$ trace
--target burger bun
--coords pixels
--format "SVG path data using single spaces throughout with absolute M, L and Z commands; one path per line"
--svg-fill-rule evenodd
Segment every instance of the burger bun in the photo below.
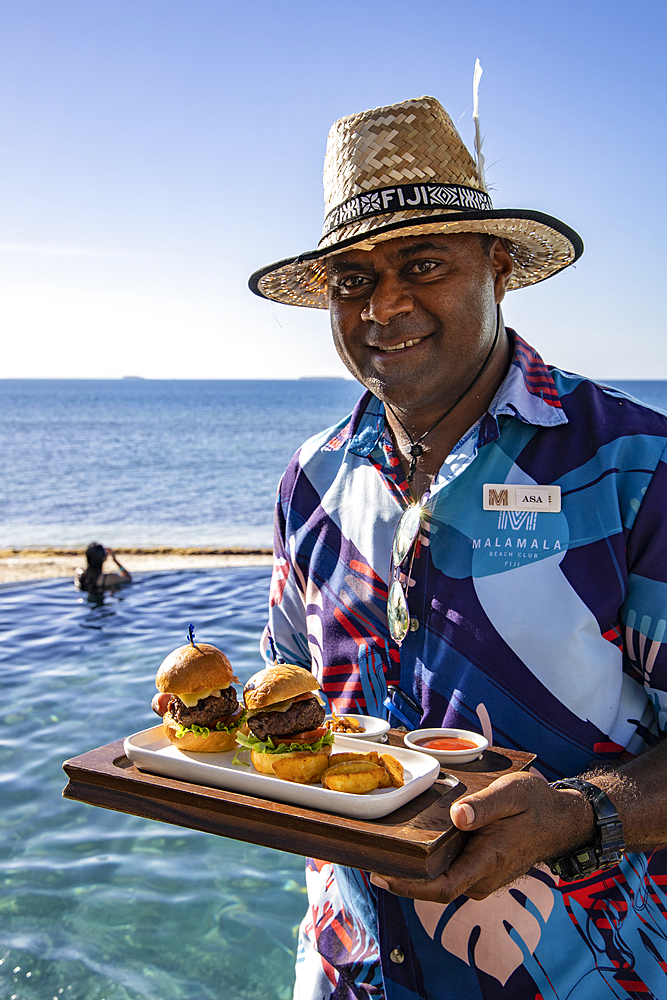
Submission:
M 254 750 L 251 751 L 251 761 L 256 770 L 261 773 L 276 776 L 282 779 L 302 784 L 313 784 L 318 782 L 328 765 L 331 746 L 325 746 L 319 752 L 305 751 L 296 751 L 279 754 L 260 753 Z
M 310 671 L 296 665 L 280 663 L 263 669 L 252 676 L 244 686 L 243 696 L 246 708 L 252 710 L 264 709 L 273 704 L 295 698 L 299 695 L 318 690 L 320 686 L 316 678 Z
M 177 735 L 182 726 L 175 720 L 168 710 L 163 717 L 163 727 L 166 737 L 181 751 L 203 752 L 207 753 L 228 751 L 237 747 L 236 738 L 237 727 L 231 730 L 211 730 L 208 736 L 200 735 L 188 730 L 184 731 L 182 737 Z M 238 714 L 239 721 L 242 716 L 241 709 Z
M 160 692 L 169 692 L 177 695 L 181 693 L 196 693 L 201 690 L 228 687 L 234 679 L 232 666 L 223 652 L 216 647 L 206 643 L 198 643 L 194 645 L 187 644 L 176 649 L 166 657 L 158 669 L 155 680 L 156 686 Z

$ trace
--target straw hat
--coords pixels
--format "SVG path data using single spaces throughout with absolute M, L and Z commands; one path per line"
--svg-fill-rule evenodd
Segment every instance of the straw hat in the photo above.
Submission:
M 494 209 L 483 178 L 447 113 L 436 99 L 427 96 L 341 118 L 330 129 L 324 164 L 325 217 L 322 236 L 317 249 L 274 263 L 255 272 L 249 280 L 250 289 L 260 296 L 291 305 L 327 308 L 325 258 L 345 249 L 369 249 L 382 240 L 429 233 L 472 232 L 492 234 L 506 240 L 514 261 L 510 290 L 542 281 L 576 261 L 584 250 L 580 236 L 561 221 L 537 211 Z

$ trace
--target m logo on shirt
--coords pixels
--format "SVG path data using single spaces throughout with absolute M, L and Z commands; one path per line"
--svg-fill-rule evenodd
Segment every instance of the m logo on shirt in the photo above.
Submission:
M 522 530 L 535 532 L 537 525 L 537 513 L 525 511 L 517 512 L 506 510 L 501 510 L 498 515 L 498 530 L 508 529 L 516 531 Z
M 489 507 L 497 506 L 508 507 L 509 503 L 509 489 L 501 489 L 497 490 L 489 486 L 488 491 L 488 503 Z

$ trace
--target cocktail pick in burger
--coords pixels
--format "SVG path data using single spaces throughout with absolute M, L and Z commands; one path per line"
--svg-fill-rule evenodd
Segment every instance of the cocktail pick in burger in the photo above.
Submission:
M 254 674 L 245 685 L 243 695 L 249 732 L 237 734 L 237 743 L 251 751 L 251 759 L 256 770 L 266 774 L 274 774 L 284 779 L 307 784 L 317 782 L 326 768 L 334 740 L 333 736 L 324 725 L 325 708 L 317 693 L 319 684 L 311 672 L 296 665 L 276 663 Z
M 166 657 L 158 669 L 155 682 L 158 691 L 172 694 L 163 718 L 164 731 L 169 740 L 181 750 L 204 752 L 220 752 L 236 748 L 236 736 L 245 720 L 245 711 L 231 682 L 238 682 L 228 658 L 215 646 L 205 643 L 195 643 L 193 626 L 189 625 L 189 643 L 176 649 Z

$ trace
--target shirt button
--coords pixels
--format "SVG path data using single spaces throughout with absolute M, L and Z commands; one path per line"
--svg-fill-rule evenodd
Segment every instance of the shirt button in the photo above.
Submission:
M 419 620 L 414 617 L 410 618 L 409 630 L 414 632 L 418 630 L 420 626 Z
M 391 951 L 389 958 L 392 962 L 396 964 L 401 964 L 404 960 L 404 954 L 400 948 L 396 948 Z

